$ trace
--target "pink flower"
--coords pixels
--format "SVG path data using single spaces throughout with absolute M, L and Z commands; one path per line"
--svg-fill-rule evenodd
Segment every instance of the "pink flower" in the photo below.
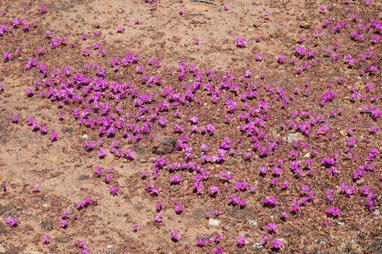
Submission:
M 42 5 L 39 10 L 40 13 L 42 14 L 46 12 L 46 7 L 43 5 Z
M 183 8 L 179 8 L 178 11 L 180 15 L 183 15 L 184 11 L 184 9 Z
M 246 42 L 242 37 L 238 37 L 236 38 L 237 46 L 240 47 L 245 47 L 246 43 Z
M 47 244 L 49 242 L 50 238 L 45 234 L 42 238 L 42 242 L 45 244 Z
M 245 236 L 238 236 L 237 244 L 240 246 L 244 245 L 246 239 Z
M 183 209 L 183 207 L 178 204 L 180 203 L 176 202 L 175 212 L 178 214 L 182 213 Z
M 154 217 L 155 221 L 159 223 L 160 222 L 162 221 L 162 216 L 160 215 L 155 215 Z
M 224 4 L 224 10 L 229 10 L 229 5 L 228 4 Z
M 277 231 L 276 224 L 272 223 L 268 223 L 267 228 L 270 233 L 272 232 L 276 232 Z
M 210 190 L 211 195 L 214 195 L 216 192 L 217 194 L 218 188 L 217 186 L 212 186 L 211 185 Z
M 280 246 L 282 243 L 282 241 L 278 239 L 274 239 L 270 247 L 272 248 L 276 248 L 280 247 Z
M 66 218 L 67 217 L 69 213 L 65 210 L 63 210 L 61 216 L 63 217 L 61 218 Z
M 62 228 L 66 228 L 68 220 L 62 219 L 60 219 L 60 224 Z
M 223 253 L 223 251 L 220 247 L 216 247 L 218 248 L 215 248 L 215 254 L 219 253 Z
M 264 235 L 266 236 L 261 236 L 260 239 L 262 244 L 265 245 L 269 237 L 267 236 L 269 235 Z
M 202 237 L 199 237 L 197 240 L 197 244 L 199 247 L 203 247 L 203 246 L 205 242 Z
M 18 117 L 16 114 L 15 116 L 11 116 L 13 117 L 11 118 L 14 123 L 17 123 L 18 121 Z
M 124 28 L 122 27 L 117 27 L 117 31 L 118 33 L 122 33 L 124 30 Z
M 16 226 L 18 222 L 18 221 L 14 219 L 10 216 L 9 215 L 6 219 L 5 217 L 5 222 L 11 227 Z M 4 185 L 3 188 L 5 189 Z
M 100 148 L 99 151 L 99 157 L 104 157 L 106 154 L 106 149 Z
M 178 241 L 178 233 L 176 232 L 171 232 L 170 234 L 172 238 L 174 241 Z
M 115 186 L 111 187 L 110 186 L 110 190 L 109 188 L 111 194 L 114 196 L 117 194 L 117 187 Z

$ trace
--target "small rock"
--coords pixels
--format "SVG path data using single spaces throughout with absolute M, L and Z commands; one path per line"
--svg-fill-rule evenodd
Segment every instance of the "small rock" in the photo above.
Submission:
M 121 14 L 125 11 L 124 10 L 120 8 L 116 10 L 118 11 L 117 12 L 120 14 Z
M 297 140 L 303 140 L 304 138 L 304 137 L 301 133 L 297 132 L 293 133 L 287 134 L 289 135 L 285 138 L 284 136 L 283 140 L 289 142 L 287 143 L 291 143 Z
M 62 129 L 63 134 L 64 133 L 68 133 L 66 132 L 72 133 L 73 129 L 72 127 L 66 127 Z
M 41 205 L 45 208 L 48 208 L 49 206 L 49 204 L 45 203 Z
M 154 153 L 157 154 L 161 155 L 166 154 L 173 152 L 176 143 L 176 139 L 172 137 L 164 136 L 160 135 L 162 134 L 157 134 L 159 135 L 156 135 L 153 141 L 154 145 Z
M 209 219 L 208 224 L 211 226 L 218 226 L 222 223 L 220 222 L 222 221 L 214 219 L 210 218 Z
M 374 212 L 375 215 L 379 216 L 380 214 L 379 208 L 378 210 L 377 208 Z
M 88 179 L 91 177 L 89 175 L 83 174 L 84 175 L 80 175 L 78 179 L 80 180 L 78 181 L 83 181 Z
M 300 27 L 300 28 L 307 29 L 311 28 L 310 27 L 310 23 L 306 21 L 302 21 L 299 23 Z
M 4 223 L 0 222 L 0 234 L 3 234 L 7 232 L 7 229 Z
M 88 135 L 86 134 L 85 133 L 82 137 L 82 139 L 87 140 L 88 140 Z
M 144 149 L 140 147 L 135 145 L 135 146 L 132 147 L 132 150 L 138 154 L 140 155 L 144 155 L 146 153 L 145 149 Z
M 254 220 L 248 220 L 248 224 L 251 225 L 256 226 L 257 224 L 258 223 Z
M 257 243 L 254 243 L 252 247 L 255 248 L 259 249 L 263 248 L 263 245 L 261 243 L 255 242 Z
M 306 158 L 310 158 L 311 156 L 311 154 L 309 153 L 307 153 L 303 156 Z
M 59 243 L 66 243 L 71 241 L 72 239 L 73 241 L 73 238 L 66 236 L 64 237 L 57 237 L 52 240 L 54 240 Z
M 17 254 L 21 253 L 22 249 L 17 247 L 15 248 L 13 248 L 8 250 L 3 253 L 5 254 Z
M 109 245 L 104 248 L 105 252 L 105 253 L 110 254 L 114 253 L 115 249 L 116 248 L 112 245 Z
M 1 244 L 0 246 L 0 252 L 2 253 L 6 251 L 6 250 Z
M 41 224 L 41 228 L 44 230 L 51 231 L 53 229 L 53 225 L 51 221 L 49 220 L 45 220 L 47 221 L 42 221 Z
M 341 130 L 340 133 L 342 136 L 346 136 L 347 135 L 347 131 L 345 130 Z

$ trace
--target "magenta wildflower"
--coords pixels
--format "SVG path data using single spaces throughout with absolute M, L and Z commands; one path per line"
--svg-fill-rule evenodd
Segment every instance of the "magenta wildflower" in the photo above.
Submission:
M 260 238 L 261 244 L 265 245 L 269 237 L 268 235 L 264 235 L 266 236 L 261 236 Z
M 282 241 L 278 239 L 274 239 L 273 242 L 272 242 L 270 247 L 273 248 L 277 248 L 281 246 L 282 242 Z
M 132 226 L 133 231 L 136 232 L 138 228 L 138 225 L 136 224 Z
M 99 154 L 98 154 L 100 158 L 104 157 L 106 154 L 106 149 L 100 148 L 99 150 Z
M 197 240 L 197 244 L 199 247 L 203 247 L 205 242 L 202 237 L 199 237 Z
M 62 218 L 66 218 L 67 217 L 69 213 L 65 210 L 63 210 L 61 214 Z
M 218 244 L 219 243 L 221 239 L 221 235 L 220 234 L 216 234 L 215 236 L 214 234 L 215 240 Z
M 155 215 L 154 218 L 157 223 L 161 222 L 162 220 L 162 216 L 160 215 Z
M 13 117 L 11 118 L 14 123 L 17 123 L 18 121 L 18 117 L 16 114 L 15 116 L 11 116 Z
M 11 227 L 16 226 L 18 223 L 18 221 L 13 218 L 14 217 L 9 216 L 6 218 L 5 219 L 6 224 L 7 224 Z
M 53 141 L 57 139 L 57 134 L 54 130 L 53 132 L 52 130 L 50 140 Z
M 238 236 L 237 245 L 241 246 L 244 245 L 244 244 L 246 240 L 245 236 Z
M 224 10 L 229 10 L 229 5 L 228 4 L 224 4 Z
M 40 13 L 42 14 L 46 12 L 46 7 L 43 5 L 42 5 L 39 10 Z
M 179 205 L 179 202 L 175 202 L 176 206 L 175 207 L 175 212 L 178 214 L 182 213 L 183 209 L 183 207 Z
M 42 134 L 46 134 L 47 132 L 47 127 L 45 126 L 40 126 L 40 131 Z
M 122 33 L 124 30 L 124 28 L 122 27 L 117 27 L 117 31 L 118 33 Z
M 62 219 L 60 219 L 60 224 L 62 228 L 66 228 L 68 220 Z
M 215 195 L 217 193 L 218 189 L 218 187 L 216 186 L 210 186 L 210 193 L 211 195 Z
M 245 47 L 246 43 L 246 42 L 242 37 L 238 37 L 236 38 L 237 46 L 240 47 Z
M 183 8 L 179 8 L 178 11 L 179 14 L 182 15 L 184 14 L 184 9 Z
M 111 194 L 114 196 L 117 194 L 117 187 L 115 186 L 109 188 Z
M 335 207 L 329 207 L 327 210 L 328 213 L 334 216 L 336 216 L 340 214 L 340 209 Z
M 170 234 L 172 238 L 172 240 L 176 242 L 177 240 L 178 242 L 178 233 L 176 232 L 171 232 Z
M 45 244 L 47 244 L 48 243 L 50 239 L 48 235 L 45 234 L 42 238 L 42 242 Z
M 223 253 L 223 251 L 220 247 L 216 247 L 218 248 L 215 248 L 215 254 L 219 253 Z
M 275 232 L 277 232 L 276 224 L 272 223 L 268 223 L 267 226 L 267 228 L 270 233 Z

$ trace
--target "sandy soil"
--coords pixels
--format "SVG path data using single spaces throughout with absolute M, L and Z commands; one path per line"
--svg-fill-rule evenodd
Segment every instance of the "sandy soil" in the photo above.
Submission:
M 369 6 L 363 1 L 243 1 L 153 1 L 85 0 L 35 1 L 4 1 L 0 2 L 0 24 L 12 25 L 12 18 L 27 20 L 28 30 L 23 31 L 22 25 L 15 25 L 11 31 L 5 28 L 0 38 L 1 68 L 0 87 L 0 184 L 7 184 L 0 192 L 0 254 L 77 253 L 128 253 L 215 253 L 218 247 L 226 253 L 376 253 L 382 251 L 382 233 L 380 209 L 382 131 L 381 116 L 373 117 L 369 110 L 381 108 L 381 42 L 371 43 L 371 35 L 380 35 L 378 28 L 360 29 L 360 24 L 372 24 L 373 19 L 381 23 L 381 3 L 374 1 Z M 98 90 L 100 104 L 110 103 L 110 110 L 104 114 L 116 128 L 120 118 L 138 128 L 151 121 L 150 129 L 135 141 L 134 127 L 117 128 L 112 135 L 99 135 L 99 126 L 89 127 L 84 121 L 103 115 L 90 103 L 84 104 Z M 228 148 L 222 162 L 202 162 L 202 155 L 215 155 L 225 137 L 229 137 L 236 152 L 231 155 Z M 64 85 L 78 73 L 88 78 L 101 77 L 110 83 L 100 90 L 85 82 Z M 162 95 L 164 88 L 172 86 L 182 97 L 200 77 L 200 87 L 195 89 L 193 98 L 173 99 Z M 294 213 L 290 209 L 293 200 L 308 197 L 301 189 L 306 184 L 315 195 Z M 110 148 L 113 140 L 117 140 L 116 149 L 129 149 L 135 154 L 133 159 L 115 156 Z M 160 155 L 168 160 L 155 179 L 152 169 Z M 210 172 L 207 178 L 200 181 L 203 190 L 198 195 L 194 187 L 198 172 Z M 129 51 L 140 55 L 138 60 L 124 67 L 121 61 Z M 85 97 L 64 101 L 64 95 L 52 93 L 64 90 Z M 334 158 L 337 172 L 332 175 L 326 172 L 331 166 L 322 162 L 324 158 Z M 28 124 L 30 116 L 41 126 L 47 126 L 46 135 Z M 300 176 L 289 167 L 292 161 L 299 161 L 302 171 Z M 274 196 L 279 200 L 276 206 L 264 206 L 264 199 Z M 245 206 L 234 205 L 229 201 L 231 194 L 246 202 Z M 142 75 L 162 78 L 157 84 L 142 81 Z M 63 209 L 68 211 L 66 228 L 59 226 Z M 335 91 L 335 96 L 321 105 L 324 92 Z M 201 133 L 200 127 L 214 124 L 214 133 Z M 79 210 L 75 204 L 88 196 L 90 203 Z M 341 183 L 355 188 L 352 194 L 342 193 Z M 330 216 L 326 210 L 331 207 L 340 208 L 339 216 Z M 305 133 L 294 124 L 308 122 L 309 133 Z M 24 68 L 31 56 L 37 60 L 37 67 Z M 193 132 L 190 116 L 198 117 L 198 130 Z M 160 188 L 157 196 L 144 189 L 149 185 Z M 136 98 L 142 95 L 153 95 L 140 106 Z M 354 172 L 363 165 L 364 176 L 354 179 Z M 51 48 L 52 38 L 63 38 L 67 40 Z M 220 173 L 229 171 L 232 179 L 223 182 Z M 5 219 L 10 216 L 19 222 L 11 228 Z M 336 23 L 348 20 L 338 32 L 332 30 Z M 365 39 L 356 39 L 350 33 L 358 29 Z M 239 191 L 235 190 L 235 181 L 248 183 Z M 266 228 L 269 223 L 276 223 L 277 231 L 272 233 Z M 295 45 L 306 49 L 304 56 L 296 54 Z M 86 150 L 84 141 L 93 141 L 94 150 Z M 237 47 L 237 36 L 247 41 L 244 47 Z M 209 195 L 211 185 L 220 188 L 215 196 Z M 352 67 L 344 57 L 349 54 L 356 60 Z M 165 128 L 159 124 L 158 115 L 168 120 Z M 178 184 L 171 183 L 170 178 L 175 175 L 182 177 Z M 282 241 L 280 248 L 270 248 L 275 239 Z M 109 61 L 119 57 L 117 72 Z M 373 148 L 379 151 L 371 160 L 366 159 Z M 185 164 L 171 168 L 172 163 L 194 162 L 194 166 Z M 275 165 L 282 168 L 282 173 L 271 175 Z M 179 215 L 175 211 L 175 201 L 184 209 Z M 229 99 L 238 106 L 231 110 L 226 105 Z M 196 246 L 199 236 L 205 240 L 204 247 Z M 237 244 L 238 236 L 245 236 L 243 247 Z M 333 189 L 333 201 L 327 198 L 327 189 Z M 170 232 L 179 233 L 179 241 L 171 239 Z M 320 134 L 316 133 L 326 123 L 330 128 Z M 40 70 L 39 62 L 47 66 L 47 75 Z M 106 156 L 98 157 L 99 148 L 106 149 Z M 164 102 L 169 104 L 165 110 L 155 110 Z M 162 215 L 162 222 L 156 224 L 154 215 Z M 100 177 L 93 171 L 97 166 L 103 170 Z M 267 174 L 260 174 L 259 167 L 268 167 Z M 269 236 L 268 243 L 260 244 L 262 236 Z M 116 195 L 109 193 L 112 186 L 119 188 Z M 50 140 L 52 130 L 58 134 L 55 141 Z M 160 64 L 150 64 L 149 59 L 160 59 Z M 112 83 L 125 84 L 124 88 L 114 88 Z M 175 124 L 184 127 L 183 131 L 174 131 Z M 372 210 L 366 203 L 369 196 L 373 202 Z M 277 61 L 279 54 L 285 57 L 284 64 Z M 77 109 L 85 115 L 76 117 L 73 112 Z M 74 241 L 85 241 L 83 250 Z M 156 202 L 161 202 L 164 208 L 156 210 Z M 95 68 L 104 68 L 104 74 L 96 73 Z M 199 146 L 203 144 L 209 145 L 204 153 Z M 137 72 L 136 66 L 143 66 L 143 74 Z M 306 57 L 310 50 L 316 51 L 313 57 Z M 65 74 L 64 66 L 70 66 L 70 74 Z M 51 239 L 46 243 L 42 242 L 44 234 Z M 324 18 L 330 22 L 326 28 L 322 25 Z M 282 218 L 281 211 L 288 211 L 288 217 Z M 265 155 L 260 154 L 263 147 L 269 149 Z M 120 99 L 115 99 L 120 90 L 124 91 Z M 38 12 L 43 4 L 47 12 Z M 4 60 L 4 51 L 12 55 Z M 184 158 L 187 152 L 192 154 L 189 160 Z M 362 189 L 365 185 L 370 189 L 366 194 Z M 110 183 L 105 182 L 105 175 L 110 176 Z M 26 94 L 28 88 L 33 90 L 33 95 Z M 221 234 L 220 243 L 213 237 Z M 12 121 L 12 116 L 18 116 L 18 122 Z M 53 32 L 47 39 L 46 30 Z M 369 129 L 374 126 L 379 129 L 374 132 Z M 289 186 L 281 186 L 287 179 Z M 209 220 L 205 212 L 212 213 Z M 277 147 L 271 152 L 272 143 Z M 349 144 L 354 136 L 355 144 Z M 246 70 L 253 74 L 245 76 Z M 369 71 L 371 65 L 377 69 Z

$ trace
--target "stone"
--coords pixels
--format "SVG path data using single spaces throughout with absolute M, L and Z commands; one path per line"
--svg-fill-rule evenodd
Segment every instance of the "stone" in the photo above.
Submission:
M 47 221 L 42 221 L 41 224 L 41 228 L 44 230 L 51 231 L 53 229 L 53 225 L 51 221 L 49 220 L 45 220 Z
M 380 213 L 379 209 L 376 209 L 374 212 L 375 215 L 378 216 L 380 215 Z
M 109 245 L 104 248 L 105 253 L 110 254 L 111 254 L 115 253 L 116 249 L 113 245 Z
M 73 240 L 73 238 L 66 236 L 62 237 L 57 237 L 53 239 L 55 241 L 59 243 L 65 243 L 69 242 Z
M 291 143 L 297 140 L 304 140 L 304 136 L 300 133 L 298 132 L 294 132 L 296 133 L 292 133 L 288 134 L 288 136 L 283 138 L 283 140 L 289 142 L 287 143 Z
M 211 226 L 218 226 L 222 223 L 220 222 L 222 221 L 218 220 L 212 218 L 209 218 L 208 224 Z
M 309 22 L 305 21 L 300 21 L 299 25 L 301 29 L 302 28 L 305 29 L 309 29 L 311 25 L 310 24 Z
M 340 133 L 342 136 L 346 136 L 347 135 L 347 131 L 345 130 L 341 130 Z
M 154 154 L 162 155 L 167 154 L 173 152 L 176 143 L 176 139 L 170 136 L 163 136 L 160 134 L 159 134 L 155 136 L 153 141 L 154 147 Z

